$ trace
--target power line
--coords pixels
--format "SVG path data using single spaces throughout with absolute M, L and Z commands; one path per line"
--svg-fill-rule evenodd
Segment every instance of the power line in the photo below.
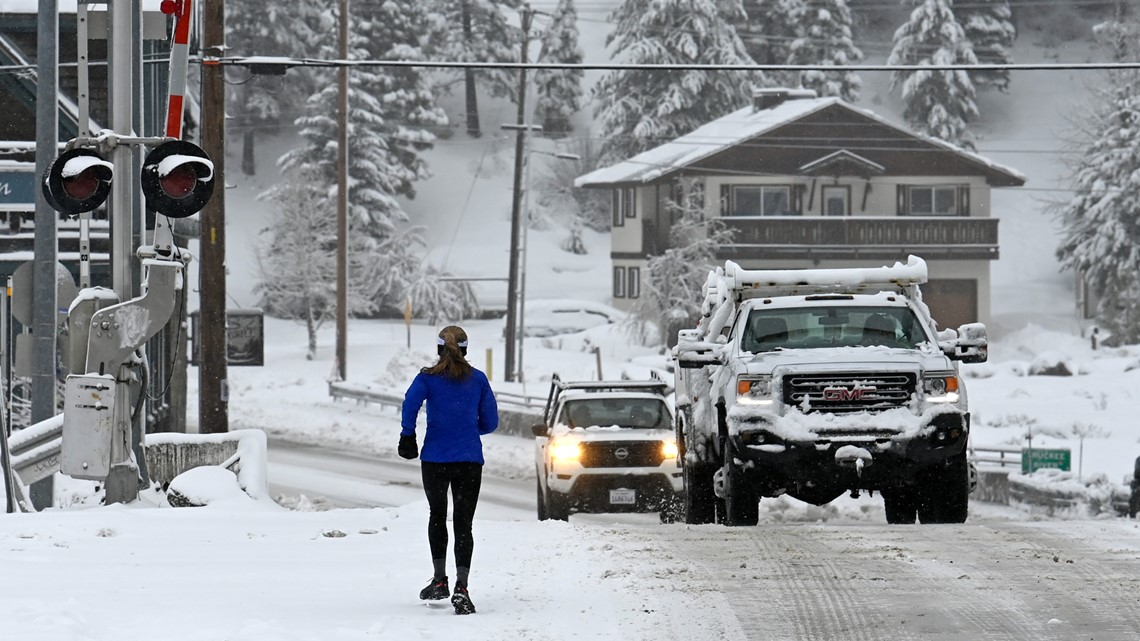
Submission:
M 346 60 L 280 57 L 281 58 L 260 57 L 213 57 L 191 58 L 205 66 L 252 66 L 264 69 L 271 68 L 316 67 L 320 68 L 369 67 L 456 69 L 553 70 L 608 71 L 736 71 L 740 72 L 773 71 L 963 71 L 978 70 L 1039 71 L 1114 71 L 1140 69 L 1140 61 L 1115 62 L 1053 63 L 1023 63 L 927 64 L 908 65 L 892 64 L 854 64 L 841 66 L 821 64 L 720 64 L 698 63 L 568 63 L 469 61 L 440 61 L 353 59 Z

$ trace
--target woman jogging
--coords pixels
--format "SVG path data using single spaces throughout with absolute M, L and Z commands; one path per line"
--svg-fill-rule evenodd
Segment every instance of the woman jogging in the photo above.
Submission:
M 428 538 L 434 569 L 433 579 L 419 594 L 421 600 L 441 600 L 450 596 L 457 615 L 476 612 L 467 589 L 473 546 L 472 523 L 480 491 L 482 466 L 484 462 L 480 437 L 494 431 L 498 425 L 497 405 L 486 375 L 466 362 L 468 339 L 463 329 L 455 325 L 441 329 L 437 339 L 438 361 L 433 366 L 423 368 L 410 385 L 404 397 L 398 454 L 407 460 L 420 456 L 424 490 L 429 504 Z M 453 520 L 456 578 L 454 594 L 449 591 L 446 563 L 448 541 L 447 520 L 449 486 L 454 500 Z M 421 406 L 427 401 L 427 426 L 421 456 L 416 439 L 416 422 Z

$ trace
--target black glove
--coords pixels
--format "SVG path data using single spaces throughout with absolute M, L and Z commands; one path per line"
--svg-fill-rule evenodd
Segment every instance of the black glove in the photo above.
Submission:
M 416 437 L 413 433 L 412 435 L 401 435 L 399 441 L 397 452 L 402 458 L 410 460 L 418 457 L 419 450 Z

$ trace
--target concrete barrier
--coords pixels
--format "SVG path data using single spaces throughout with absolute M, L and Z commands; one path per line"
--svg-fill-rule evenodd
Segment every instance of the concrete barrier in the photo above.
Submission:
M 1009 475 L 1012 468 L 999 468 L 978 466 L 978 482 L 973 495 L 974 499 L 992 503 L 1005 504 L 1010 504 Z

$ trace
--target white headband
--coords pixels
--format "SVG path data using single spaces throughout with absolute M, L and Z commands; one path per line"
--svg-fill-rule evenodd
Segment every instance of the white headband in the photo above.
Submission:
M 465 340 L 458 343 L 457 346 L 463 348 L 468 347 L 468 341 Z M 441 346 L 445 345 L 445 340 L 441 337 L 437 337 L 437 345 Z

